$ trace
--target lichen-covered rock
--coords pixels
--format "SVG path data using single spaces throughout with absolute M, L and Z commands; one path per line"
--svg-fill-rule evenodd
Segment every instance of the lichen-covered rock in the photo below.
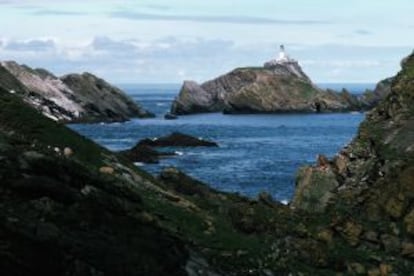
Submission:
M 297 176 L 295 194 L 291 203 L 291 207 L 314 212 L 322 212 L 328 204 L 335 190 L 339 185 L 336 179 L 336 177 L 333 171 L 330 167 L 306 167 L 300 169 Z
M 192 81 L 185 81 L 171 108 L 171 113 L 179 115 L 208 112 L 241 113 L 275 113 L 298 112 L 338 112 L 360 110 L 368 107 L 367 103 L 363 102 L 356 96 L 346 91 L 338 92 L 331 90 L 322 90 L 312 83 L 303 71 L 297 62 L 293 63 L 282 63 L 272 66 L 239 68 L 200 85 Z
M 413 208 L 404 218 L 404 223 L 406 232 L 412 235 L 414 235 L 414 210 Z
M 74 100 L 78 102 L 85 111 L 85 120 L 98 121 L 124 121 L 134 117 L 144 118 L 149 117 L 153 117 L 153 115 L 142 108 L 138 105 L 120 89 L 110 84 L 104 80 L 89 73 L 84 73 L 82 74 L 72 74 L 61 77 L 60 80 L 70 89 L 74 92 Z
M 329 163 L 330 173 L 321 173 L 320 167 L 314 168 L 302 169 L 299 174 L 294 199 L 301 199 L 312 193 L 302 187 L 316 187 L 319 197 L 314 197 L 318 204 L 326 199 L 320 195 L 329 195 L 332 205 L 358 206 L 359 210 L 363 204 L 363 212 L 369 215 L 369 219 L 376 220 L 386 214 L 394 219 L 400 219 L 406 211 L 408 204 L 414 197 L 413 189 L 414 169 L 414 154 L 410 150 L 414 140 L 414 113 L 412 107 L 414 103 L 414 86 L 411 82 L 414 78 L 414 55 L 411 55 L 406 61 L 400 73 L 392 79 L 391 90 L 383 101 L 367 114 L 367 118 L 361 125 L 355 139 L 334 158 L 332 162 L 324 160 L 318 163 Z M 335 183 L 334 192 L 331 186 L 325 186 L 325 192 L 320 191 L 320 183 L 326 183 L 327 179 L 331 183 Z M 407 229 L 411 229 L 410 216 L 405 218 Z M 292 206 L 300 205 L 301 200 L 294 200 Z M 313 177 L 314 173 L 319 177 Z

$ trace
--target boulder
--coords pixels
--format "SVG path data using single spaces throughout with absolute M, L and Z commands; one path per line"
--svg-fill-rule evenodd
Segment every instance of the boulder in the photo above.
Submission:
M 334 195 L 334 191 L 339 185 L 336 179 L 336 177 L 333 171 L 330 167 L 306 167 L 300 169 L 297 175 L 296 182 L 296 187 L 294 196 L 291 202 L 291 207 L 305 210 L 313 212 L 321 212 L 325 210 L 330 200 Z

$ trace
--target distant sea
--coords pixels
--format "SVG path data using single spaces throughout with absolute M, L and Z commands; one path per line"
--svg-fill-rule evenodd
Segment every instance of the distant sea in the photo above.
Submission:
M 291 199 L 294 189 L 295 173 L 300 166 L 314 163 L 317 154 L 323 154 L 332 157 L 345 145 L 351 141 L 364 117 L 362 113 L 266 115 L 239 115 L 203 114 L 182 116 L 177 120 L 164 120 L 163 115 L 169 111 L 170 105 L 180 88 L 179 84 L 149 85 L 130 85 L 119 85 L 140 104 L 157 115 L 156 119 L 136 119 L 123 123 L 101 124 L 81 124 L 69 125 L 75 130 L 112 150 L 120 150 L 130 148 L 142 138 L 164 136 L 176 131 L 215 141 L 219 144 L 219 148 L 176 148 L 177 156 L 172 158 L 164 159 L 158 165 L 137 164 L 149 172 L 156 174 L 164 167 L 173 166 L 221 191 L 236 192 L 253 198 L 262 191 L 269 192 L 276 200 L 287 201 Z M 324 88 L 340 89 L 344 87 L 353 93 L 359 94 L 368 89 L 374 88 L 375 84 L 336 84 L 319 84 Z

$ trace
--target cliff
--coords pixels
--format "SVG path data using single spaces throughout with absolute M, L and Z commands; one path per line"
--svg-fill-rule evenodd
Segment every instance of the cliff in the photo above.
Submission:
M 414 151 L 414 140 L 413 127 L 414 115 L 412 105 L 414 104 L 412 79 L 414 78 L 414 56 L 409 56 L 403 64 L 401 72 L 394 77 L 381 82 L 377 87 L 387 95 L 384 101 L 378 103 L 377 107 L 367 114 L 366 120 L 361 124 L 356 138 L 336 156 L 331 160 L 322 161 L 323 157 L 319 158 L 317 166 L 304 168 L 300 171 L 297 184 L 298 188 L 292 204 L 299 208 L 304 207 L 308 208 L 311 201 L 318 205 L 316 209 L 322 210 L 326 208 L 329 201 L 324 199 L 348 193 L 358 194 L 384 183 L 395 182 L 393 186 L 397 186 L 397 181 L 393 176 L 402 174 L 404 170 L 413 165 Z M 323 182 L 329 183 L 328 187 L 317 189 L 321 194 L 313 196 L 304 191 L 316 191 L 312 185 L 319 185 Z M 390 192 L 382 196 L 391 196 Z M 390 88 L 383 89 L 384 85 Z
M 0 79 L 0 85 L 7 90 L 12 90 L 22 97 L 29 103 L 48 117 L 58 121 L 69 122 L 100 122 L 124 121 L 134 117 L 147 117 L 152 115 L 140 107 L 122 91 L 101 79 L 88 73 L 81 75 L 69 75 L 59 78 L 46 70 L 42 69 L 33 69 L 24 65 L 20 65 L 15 62 L 2 62 L 0 72 L 2 76 Z
M 342 225 L 333 226 L 334 230 L 338 232 L 359 248 L 383 248 L 386 254 L 408 258 L 413 258 L 414 248 L 414 211 L 413 207 L 414 197 L 414 68 L 414 53 L 402 61 L 402 69 L 392 81 L 389 94 L 369 113 L 360 127 L 357 135 L 353 141 L 331 160 L 320 156 L 317 165 L 302 168 L 298 174 L 296 191 L 291 206 L 297 209 L 326 214 L 335 214 L 335 221 L 341 221 Z
M 1 80 L 8 84 L 8 89 L 0 88 L 0 275 L 267 275 L 410 275 L 414 269 L 414 153 L 414 54 L 403 61 L 403 69 L 392 82 L 390 94 L 368 114 L 353 142 L 333 160 L 320 156 L 317 166 L 307 167 L 298 179 L 297 192 L 291 206 L 284 206 L 263 192 L 255 199 L 248 199 L 235 194 L 219 192 L 173 168 L 167 168 L 157 177 L 150 176 L 119 155 L 111 152 L 82 137 L 63 125 L 45 117 L 18 94 L 27 92 L 9 75 L 1 75 Z
M 192 81 L 185 81 L 171 108 L 171 113 L 179 115 L 207 112 L 246 113 L 276 113 L 299 112 L 336 112 L 360 110 L 365 107 L 356 96 L 346 92 L 340 93 L 333 91 L 324 91 L 313 84 L 309 78 L 303 71 L 297 62 L 291 61 L 283 63 L 267 64 L 263 67 L 251 68 L 239 68 L 212 80 L 206 82 L 200 85 Z

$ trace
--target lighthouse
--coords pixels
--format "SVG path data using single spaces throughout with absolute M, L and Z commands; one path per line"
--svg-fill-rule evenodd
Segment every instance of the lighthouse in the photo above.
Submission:
M 275 60 L 279 63 L 283 63 L 291 61 L 290 60 L 289 56 L 286 54 L 284 45 L 280 45 L 280 49 L 278 58 Z
M 281 65 L 286 66 L 291 65 L 298 66 L 298 62 L 295 60 L 289 57 L 289 56 L 286 52 L 285 47 L 283 44 L 279 46 L 279 52 L 276 58 L 264 63 L 264 67 L 267 68 L 273 68 L 277 67 Z

